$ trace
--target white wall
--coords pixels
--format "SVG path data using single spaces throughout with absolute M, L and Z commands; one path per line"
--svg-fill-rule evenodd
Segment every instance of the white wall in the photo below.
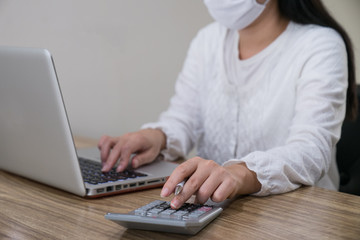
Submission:
M 161 111 L 167 108 L 169 99 L 172 95 L 176 77 L 182 66 L 188 46 L 198 29 L 207 24 L 211 19 L 201 1 L 187 0 L 26 0 L 0 0 L 0 45 L 26 46 L 47 48 L 52 52 L 74 134 L 98 138 L 103 134 L 116 135 L 136 130 L 145 122 L 156 120 Z
M 169 99 L 172 95 L 176 77 L 182 66 L 188 46 L 198 29 L 210 22 L 211 20 L 201 0 L 26 0 L 0 0 L 0 45 L 40 47 L 49 49 L 53 54 L 68 113 L 74 134 L 95 138 L 99 138 L 103 134 L 117 135 L 137 130 L 143 123 L 156 120 L 161 111 L 167 108 Z M 325 0 L 326 4 L 350 32 L 356 47 L 356 52 L 359 60 L 360 41 L 358 28 L 359 18 L 359 0 Z
M 323 0 L 325 5 L 339 23 L 342 25 L 349 35 L 352 41 L 354 46 L 356 65 L 356 69 L 357 83 L 360 83 L 360 0 Z

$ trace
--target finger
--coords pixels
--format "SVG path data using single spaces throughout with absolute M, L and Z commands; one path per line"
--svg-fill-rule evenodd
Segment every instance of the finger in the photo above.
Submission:
M 105 135 L 103 135 L 99 140 L 97 147 L 100 149 L 101 149 L 102 145 L 106 142 L 108 138 L 111 138 L 109 136 Z
M 220 178 L 218 174 L 213 174 L 209 176 L 200 187 L 197 192 L 195 202 L 198 203 L 203 204 L 212 196 L 215 191 L 220 185 L 222 183 L 222 179 Z
M 107 136 L 103 136 L 100 140 L 98 144 L 98 148 L 100 149 L 100 155 L 102 163 L 103 165 L 106 162 L 109 156 L 111 149 L 115 143 L 115 140 L 111 137 Z
M 127 168 L 130 161 L 131 156 L 135 151 L 136 153 L 136 148 L 130 143 L 128 141 L 125 145 L 121 146 L 120 155 L 118 156 L 119 162 L 119 163 L 116 170 L 117 172 L 121 172 L 123 171 Z
M 196 174 L 196 171 L 188 180 L 185 184 L 180 194 L 176 195 L 172 200 L 170 204 L 173 209 L 177 209 L 181 207 L 187 200 L 191 198 L 194 193 L 199 189 L 199 186 L 201 186 L 202 182 L 206 180 L 206 176 L 197 176 L 200 174 Z
M 112 167 L 116 164 L 119 159 L 119 157 L 120 153 L 116 150 L 113 148 L 111 151 L 109 156 L 103 166 L 102 169 L 103 172 L 107 172 L 111 170 Z
M 235 187 L 235 182 L 230 180 L 231 179 L 225 179 L 214 192 L 211 197 L 212 201 L 217 202 L 221 202 L 227 199 L 227 198 L 231 198 L 235 196 L 235 192 L 236 185 Z
M 152 151 L 148 150 L 149 151 L 142 152 L 135 155 L 132 160 L 132 166 L 133 168 L 137 168 L 143 165 L 151 162 L 155 160 L 155 159 L 158 154 L 157 154 Z
M 197 163 L 195 162 L 190 159 L 176 167 L 164 185 L 161 192 L 161 197 L 167 197 L 173 193 L 177 184 L 181 182 L 185 179 L 189 177 L 195 171 L 197 167 Z
M 212 168 L 204 167 L 204 165 L 200 164 L 199 164 L 196 170 L 191 176 L 185 184 L 182 191 L 179 195 L 175 196 L 173 200 L 171 202 L 171 206 L 176 209 L 183 205 L 187 200 L 191 198 L 191 196 L 197 192 L 203 184 L 209 178 Z M 202 161 L 206 161 L 208 160 L 204 160 Z M 206 163 L 205 166 L 207 165 Z
M 145 153 L 148 148 L 144 139 L 140 134 L 132 134 L 127 138 L 127 142 L 122 145 L 121 149 L 121 153 L 120 158 L 119 165 L 117 169 L 118 172 L 126 169 L 128 165 L 133 154 L 136 154 L 134 158 L 132 159 L 132 163 L 134 163 L 134 159 L 135 161 L 135 166 L 133 165 L 134 168 L 138 167 L 154 159 L 149 159 L 145 158 L 144 161 L 141 156 L 144 151 Z M 139 156 L 140 162 L 136 160 L 137 156 Z
M 107 159 L 103 167 L 102 171 L 109 171 L 120 159 L 120 155 L 122 154 L 124 142 L 127 139 L 123 140 L 125 139 L 121 137 L 119 138 L 112 138 L 112 141 L 110 145 L 111 146 L 111 150 Z
M 130 160 L 132 154 L 137 151 L 137 146 L 134 142 L 131 137 L 128 137 L 124 138 L 120 138 L 117 143 L 113 148 L 109 157 L 108 162 L 112 164 L 113 167 L 118 161 L 118 165 L 116 171 L 120 172 L 124 171 L 127 167 Z

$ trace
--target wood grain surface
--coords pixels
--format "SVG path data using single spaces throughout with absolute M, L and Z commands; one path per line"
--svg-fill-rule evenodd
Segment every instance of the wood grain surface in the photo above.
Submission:
M 285 194 L 266 197 L 259 197 L 247 196 L 238 198 L 217 218 L 204 229 L 196 235 L 192 236 L 136 230 L 129 230 L 104 218 L 105 213 L 110 212 L 126 213 L 154 200 L 160 199 L 160 188 L 95 199 L 86 199 L 0 170 L 0 239 L 140 239 L 259 239 L 360 239 L 360 197 L 313 187 L 303 187 L 295 191 Z

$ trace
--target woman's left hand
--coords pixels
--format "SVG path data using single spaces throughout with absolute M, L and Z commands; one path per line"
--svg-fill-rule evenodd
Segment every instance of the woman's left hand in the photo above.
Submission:
M 257 192 L 261 189 L 261 185 L 256 177 L 256 173 L 252 172 L 246 167 L 245 163 L 241 163 L 223 167 L 211 160 L 206 160 L 199 157 L 190 159 L 178 166 L 171 175 L 163 187 L 161 194 L 162 197 L 168 197 L 174 192 L 176 185 L 185 179 L 188 179 L 185 184 L 180 194 L 174 197 L 171 202 L 171 207 L 177 209 L 183 205 L 192 195 L 196 195 L 195 201 L 202 204 L 206 202 L 210 197 L 213 202 L 220 202 L 238 195 L 250 194 Z

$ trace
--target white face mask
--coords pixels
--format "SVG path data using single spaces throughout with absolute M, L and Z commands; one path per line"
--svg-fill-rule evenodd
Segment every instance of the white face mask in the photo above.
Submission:
M 216 21 L 230 29 L 237 30 L 242 30 L 248 26 L 257 19 L 257 18 L 263 11 L 266 5 L 269 0 L 266 0 L 264 4 L 260 4 L 255 1 L 257 0 L 204 0 L 204 2 L 207 7 L 210 14 Z

